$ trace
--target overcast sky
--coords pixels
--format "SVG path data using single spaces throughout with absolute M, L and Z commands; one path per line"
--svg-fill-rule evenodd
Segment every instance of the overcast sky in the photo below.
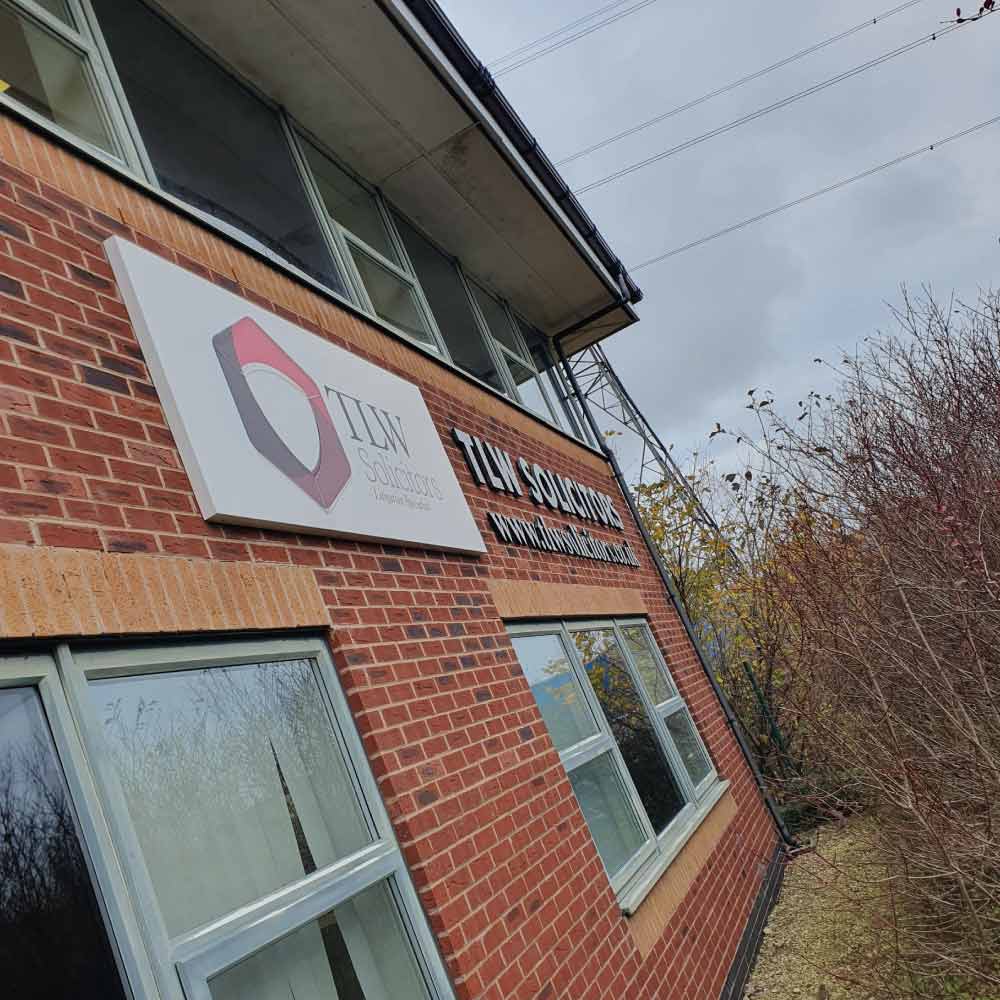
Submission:
M 888 322 L 887 302 L 898 300 L 900 283 L 974 296 L 978 287 L 993 285 L 1000 258 L 998 200 L 1000 124 L 943 149 L 634 275 L 645 293 L 640 323 L 607 342 L 607 354 L 659 433 L 682 454 L 704 446 L 714 420 L 730 426 L 744 421 L 747 388 L 769 387 L 793 405 L 810 387 L 827 388 L 813 357 L 831 358 Z M 631 265 L 998 114 L 1000 19 L 1000 13 L 837 86 L 580 197 L 617 254 Z M 839 0 L 835 3 L 659 0 L 635 14 L 499 79 L 502 88 L 553 161 L 896 6 L 901 0 Z M 930 32 L 955 11 L 953 1 L 923 0 L 914 7 L 781 70 L 561 169 L 574 189 Z M 446 11 L 486 63 L 599 7 L 602 0 L 443 0 Z

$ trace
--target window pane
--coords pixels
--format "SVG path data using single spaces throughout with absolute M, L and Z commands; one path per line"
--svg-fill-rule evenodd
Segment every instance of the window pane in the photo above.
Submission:
M 161 187 L 341 293 L 347 294 L 306 194 L 277 113 L 236 80 L 140 0 L 95 0 L 93 6 Z
M 474 295 L 490 331 L 496 339 L 519 357 L 523 357 L 523 351 L 516 338 L 506 311 L 499 301 L 473 282 L 472 287 Z
M 0 5 L 0 91 L 73 134 L 111 153 L 115 153 L 115 146 L 102 116 L 96 96 L 85 71 L 82 57 L 47 31 Z M 61 6 L 54 3 L 49 9 Z
M 596 629 L 573 633 L 573 638 L 589 675 L 590 680 L 654 830 L 659 834 L 683 807 L 685 802 L 661 748 L 637 690 L 626 668 L 623 654 L 611 629 Z
M 526 407 L 547 420 L 551 420 L 552 416 L 543 394 L 536 375 L 532 370 L 509 356 L 505 354 L 505 359 L 507 363 L 521 401 Z
M 539 332 L 518 317 L 517 324 L 528 348 L 529 355 L 535 370 L 540 376 L 539 381 L 545 380 L 550 399 L 558 399 L 553 382 L 554 377 L 552 356 L 547 347 L 546 341 Z M 561 427 L 574 426 L 571 419 L 567 424 L 557 405 L 547 417 Z
M 62 0 L 35 0 L 38 5 L 60 19 L 68 25 L 73 26 L 74 22 L 66 3 Z
M 111 1000 L 125 996 L 76 829 L 67 789 L 37 691 L 30 689 L 0 690 L 0 963 L 3 997 L 54 1000 L 99 998 Z
M 511 640 L 554 744 L 561 751 L 596 733 L 599 729 L 586 703 L 583 690 L 566 656 L 562 643 L 557 635 L 515 637 Z
M 392 243 L 373 195 L 309 142 L 304 140 L 303 147 L 327 210 L 333 219 L 392 262 L 400 265 L 398 255 Z
M 230 912 L 369 844 L 370 834 L 335 735 L 311 661 L 297 660 L 165 673 L 94 681 L 89 688 L 169 933 L 176 935 Z
M 421 1000 L 429 995 L 417 966 L 387 885 L 379 882 L 330 913 L 270 945 L 211 980 L 209 986 L 213 1000 L 399 1000 Z
M 667 728 L 682 759 L 693 784 L 697 787 L 711 772 L 711 765 L 687 711 L 683 709 L 666 718 Z
M 635 854 L 646 840 L 634 814 L 610 756 L 605 754 L 575 769 L 569 777 L 580 806 L 600 855 L 610 876 L 614 876 Z
M 436 344 L 420 310 L 414 290 L 408 283 L 352 244 L 351 251 L 366 289 L 371 299 L 376 315 L 421 342 L 436 348 Z
M 506 391 L 475 317 L 467 293 L 454 263 L 402 219 L 397 218 L 396 223 L 417 276 L 454 363 L 464 370 L 502 392 Z
M 649 635 L 644 627 L 636 625 L 622 627 L 627 649 L 636 666 L 645 691 L 654 704 L 659 704 L 673 697 L 675 693 L 650 646 Z

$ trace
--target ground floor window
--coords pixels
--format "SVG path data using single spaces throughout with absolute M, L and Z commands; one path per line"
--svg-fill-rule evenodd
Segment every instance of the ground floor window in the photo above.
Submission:
M 622 899 L 633 896 L 638 886 L 671 858 L 685 834 L 717 793 L 720 784 L 715 769 L 647 624 L 639 619 L 590 622 L 549 622 L 510 626 L 513 645 L 550 734 L 562 760 L 610 880 Z
M 0 751 L 5 755 L 0 790 L 0 953 L 13 948 L 4 966 L 26 976 L 24 996 L 193 1000 L 438 1000 L 453 996 L 323 642 L 307 638 L 267 642 L 88 648 L 59 647 L 52 655 L 0 659 Z M 53 940 L 60 942 L 59 962 L 40 960 Z

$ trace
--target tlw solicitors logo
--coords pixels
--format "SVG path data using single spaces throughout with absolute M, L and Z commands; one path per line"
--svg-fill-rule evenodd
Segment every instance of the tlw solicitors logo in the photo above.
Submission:
M 324 509 L 329 511 L 351 479 L 351 465 L 317 383 L 251 318 L 244 318 L 214 336 L 213 345 L 249 440 L 259 453 Z M 247 375 L 256 371 L 278 376 L 304 397 L 315 423 L 315 430 L 283 426 L 279 429 L 265 412 Z M 318 453 L 310 466 L 300 458 L 314 450 L 318 437 Z

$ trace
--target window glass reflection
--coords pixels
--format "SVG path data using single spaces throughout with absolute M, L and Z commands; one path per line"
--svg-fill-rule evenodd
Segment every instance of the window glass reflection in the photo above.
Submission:
M 174 936 L 209 922 L 364 847 L 372 838 L 339 748 L 311 660 L 299 660 L 162 673 L 94 681 L 89 688 L 168 931 Z
M 124 1000 L 125 996 L 78 835 L 66 785 L 38 694 L 33 688 L 0 689 L 0 978 L 0 996 L 28 1000 Z
M 627 648 L 637 669 L 644 688 L 651 701 L 655 704 L 660 704 L 674 695 L 674 691 L 650 646 L 648 635 L 643 626 L 624 626 L 621 631 L 624 636 Z
M 553 742 L 558 750 L 564 750 L 597 732 L 597 725 L 586 704 L 583 691 L 566 657 L 562 643 L 557 635 L 546 635 L 514 637 L 512 641 L 516 652 Z
M 667 718 L 666 725 L 693 784 L 697 787 L 711 772 L 711 765 L 697 735 L 692 722 L 686 710 L 682 709 Z
M 661 750 L 639 694 L 626 667 L 623 653 L 611 628 L 573 632 L 573 638 L 597 696 L 653 828 L 659 834 L 684 806 L 685 802 Z

